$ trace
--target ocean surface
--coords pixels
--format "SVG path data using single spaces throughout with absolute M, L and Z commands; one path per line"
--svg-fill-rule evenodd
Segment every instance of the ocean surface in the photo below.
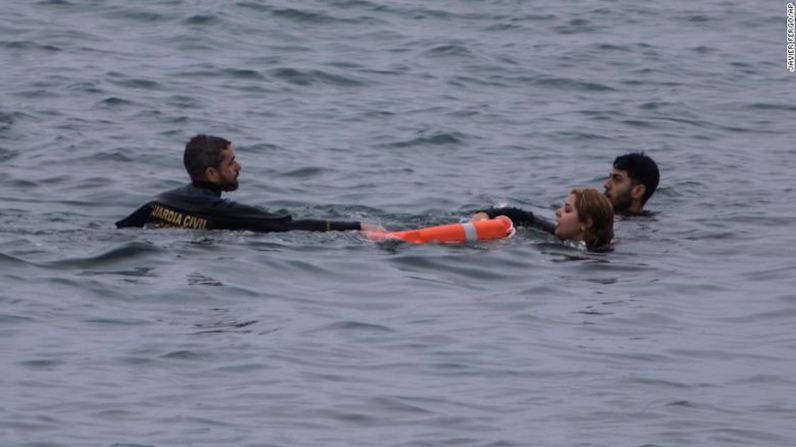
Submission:
M 786 70 L 786 2 L 763 1 L 277 0 L 48 0 L 6 0 L 0 18 L 0 446 L 394 446 L 796 446 L 796 179 L 796 76 Z M 450 246 L 370 242 L 356 232 L 257 234 L 247 232 L 116 229 L 112 224 L 160 192 L 188 182 L 181 156 L 186 140 L 200 132 L 232 139 L 242 166 L 241 187 L 228 198 L 305 218 L 361 220 L 399 229 L 461 221 L 477 208 L 508 203 L 551 217 L 572 186 L 601 186 L 616 155 L 643 149 L 659 163 L 661 186 L 647 205 L 653 217 L 617 220 L 615 252 L 591 254 L 527 229 L 504 241 Z

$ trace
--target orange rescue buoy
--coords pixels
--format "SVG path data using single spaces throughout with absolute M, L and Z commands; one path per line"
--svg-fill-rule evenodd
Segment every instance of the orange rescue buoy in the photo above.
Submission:
M 501 239 L 509 237 L 515 233 L 512 221 L 507 216 L 499 216 L 493 219 L 429 227 L 406 231 L 392 232 L 386 234 L 386 239 L 399 239 L 409 243 L 420 244 L 432 242 L 453 243 Z

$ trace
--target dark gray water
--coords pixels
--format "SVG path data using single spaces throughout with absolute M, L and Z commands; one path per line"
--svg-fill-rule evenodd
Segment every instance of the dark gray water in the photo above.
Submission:
M 785 69 L 785 2 L 715 1 L 395 1 L 373 0 L 229 1 L 13 0 L 2 3 L 0 33 L 0 444 L 7 446 L 636 446 L 735 445 L 790 446 L 796 444 L 796 357 L 794 267 L 796 76 Z M 238 147 L 242 188 L 229 197 L 303 217 L 361 219 L 397 228 L 456 221 L 478 207 L 507 202 L 549 215 L 572 186 L 600 184 L 616 154 L 643 148 L 660 163 L 663 183 L 649 204 L 655 218 L 617 222 L 618 250 L 608 254 L 587 254 L 526 231 L 507 241 L 460 246 L 376 245 L 355 233 L 307 234 L 116 230 L 111 224 L 157 193 L 187 181 L 180 161 L 184 142 L 199 131 L 224 136 Z

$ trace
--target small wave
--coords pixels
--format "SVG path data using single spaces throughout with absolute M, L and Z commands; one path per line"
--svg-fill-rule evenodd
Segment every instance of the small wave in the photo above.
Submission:
M 327 170 L 323 168 L 315 167 L 305 167 L 290 171 L 280 174 L 281 177 L 289 177 L 305 179 L 319 176 L 325 173 Z
M 127 80 L 114 81 L 111 83 L 122 87 L 139 89 L 154 90 L 160 88 L 160 84 L 156 81 L 145 79 L 125 79 Z
M 796 309 L 786 308 L 748 314 L 738 317 L 732 317 L 720 318 L 720 320 L 735 324 L 750 324 L 759 323 L 771 325 L 779 319 L 784 324 L 796 317 Z M 778 278 L 782 278 L 786 269 L 782 269 L 780 272 L 774 271 L 775 274 L 768 276 L 767 274 L 772 272 L 761 272 L 762 276 L 759 274 L 745 274 L 743 276 L 752 280 L 752 281 L 771 280 Z
M 188 285 L 195 286 L 193 285 L 211 286 L 217 287 L 225 285 L 223 283 L 211 277 L 195 272 L 187 276 Z
M 557 136 L 561 136 L 569 140 L 576 141 L 582 141 L 586 142 L 598 140 L 603 140 L 612 141 L 615 139 L 609 135 L 602 135 L 594 133 L 578 131 L 563 131 L 561 132 L 556 132 L 555 135 Z
M 554 20 L 558 17 L 553 14 L 528 14 L 526 15 L 510 15 L 512 16 L 502 15 L 495 16 L 491 19 L 496 20 L 504 20 L 517 23 L 517 22 L 534 21 L 549 21 Z
M 170 44 L 174 45 L 178 51 L 182 52 L 193 51 L 217 51 L 218 47 L 211 41 L 207 39 L 201 40 L 202 39 L 197 39 L 192 35 L 180 35 L 168 39 Z
M 336 0 L 328 3 L 332 6 L 343 9 L 344 8 L 376 8 L 377 5 L 369 1 L 365 0 Z
M 165 359 L 188 360 L 203 360 L 208 358 L 209 356 L 205 354 L 200 353 L 190 350 L 177 350 L 165 354 L 160 357 Z
M 4 113 L 0 112 L 0 126 L 9 126 L 14 123 L 14 118 L 13 114 Z
M 361 86 L 365 85 L 365 82 L 335 74 L 328 73 L 320 70 L 311 70 L 305 71 L 289 68 L 277 68 L 269 71 L 269 75 L 292 84 L 302 86 L 307 86 L 317 84 L 326 84 L 346 87 Z
M 5 329 L 10 325 L 20 323 L 25 323 L 34 321 L 33 318 L 16 315 L 4 314 L 0 314 L 0 325 L 1 323 Z
M 40 38 L 64 43 L 69 45 L 69 48 L 74 48 L 78 42 L 105 43 L 106 41 L 103 36 L 96 34 L 90 33 L 84 30 L 72 29 L 65 29 L 53 28 L 42 32 Z
M 284 147 L 275 144 L 269 143 L 256 143 L 251 145 L 246 146 L 245 149 L 241 147 L 242 152 L 244 150 L 253 153 L 259 153 L 263 152 L 268 153 L 273 151 L 280 152 L 284 152 L 286 151 Z
M 132 101 L 130 101 L 114 96 L 104 99 L 95 105 L 95 107 L 104 108 L 116 108 L 135 105 Z
M 330 330 L 334 331 L 353 332 L 385 333 L 390 333 L 395 332 L 395 330 L 386 326 L 376 324 L 359 322 L 357 321 L 342 321 L 333 323 L 317 330 L 314 332 L 322 332 Z
M 242 2 L 234 2 L 235 7 L 239 7 L 262 12 L 266 12 L 270 11 L 274 8 L 271 6 L 256 2 L 240 1 Z
M 0 162 L 3 162 L 8 161 L 18 156 L 20 151 L 16 151 L 7 149 L 0 147 Z
M 119 326 L 140 326 L 153 325 L 152 321 L 144 319 L 128 318 L 115 318 L 106 317 L 102 318 L 89 318 L 82 320 L 83 323 L 100 325 Z
M 526 29 L 523 25 L 524 22 L 547 22 L 552 21 L 558 18 L 555 14 L 529 14 L 522 16 L 509 16 L 501 15 L 493 17 L 492 20 L 500 22 L 486 27 L 484 31 L 512 31 L 520 29 Z
M 694 408 L 695 406 L 693 403 L 687 400 L 677 400 L 679 401 L 674 401 L 666 404 L 666 406 L 674 406 L 679 407 Z
M 115 443 L 110 445 L 112 446 L 110 447 L 155 447 L 155 445 L 153 444 L 149 444 L 129 443 Z
M 456 132 L 437 132 L 430 135 L 424 135 L 408 140 L 391 143 L 387 144 L 388 147 L 401 148 L 419 146 L 424 146 L 457 145 L 462 143 L 465 138 L 463 134 Z
M 672 105 L 672 103 L 663 101 L 651 101 L 640 104 L 638 107 L 643 110 L 658 110 L 659 108 Z
M 237 79 L 260 80 L 264 79 L 264 76 L 259 72 L 255 70 L 247 69 L 230 69 L 224 71 L 224 75 L 232 77 Z
M 741 61 L 732 61 L 734 62 L 729 62 L 729 65 L 737 68 L 746 69 L 750 69 L 754 68 L 754 64 L 749 63 Z
M 66 86 L 66 90 L 73 92 L 79 93 L 98 94 L 102 94 L 107 93 L 94 82 L 78 82 L 73 84 Z
M 20 364 L 27 367 L 35 369 L 43 369 L 52 368 L 64 364 L 64 361 L 59 359 L 35 359 L 33 360 L 21 361 Z
M 233 321 L 229 322 L 216 322 L 209 324 L 198 323 L 193 326 L 201 330 L 194 334 L 218 333 L 231 332 L 251 332 L 250 328 L 244 331 L 240 330 L 256 324 L 260 322 L 258 320 L 248 320 L 240 322 Z
M 589 33 L 597 31 L 603 28 L 592 24 L 592 22 L 586 19 L 572 19 L 564 25 L 555 26 L 553 29 L 558 33 L 567 35 L 572 34 Z
M 717 51 L 715 48 L 703 45 L 702 45 L 694 47 L 690 49 L 693 51 L 697 53 L 702 55 L 714 53 Z
M 576 90 L 600 92 L 605 91 L 614 91 L 615 89 L 600 83 L 581 81 L 565 78 L 543 78 L 539 79 L 533 79 L 532 82 L 538 85 L 553 87 L 564 90 Z
M 272 12 L 274 16 L 301 23 L 308 24 L 327 24 L 336 22 L 340 19 L 338 19 L 323 13 L 291 8 L 284 9 L 279 9 Z
M 791 112 L 796 111 L 796 105 L 790 104 L 783 104 L 761 103 L 752 103 L 744 106 L 745 109 L 754 110 L 765 110 L 784 111 Z
M 34 51 L 42 51 L 50 53 L 54 53 L 62 51 L 62 48 L 52 45 L 42 45 L 32 41 L 26 40 L 24 41 L 16 41 L 0 42 L 0 48 L 4 48 L 17 50 Z
M 58 98 L 62 95 L 52 91 L 48 91 L 45 87 L 40 89 L 32 89 L 13 93 L 15 95 L 27 99 L 41 99 L 54 98 Z M 49 112 L 54 116 L 58 116 L 61 112 L 59 111 Z
M 131 149 L 119 148 L 105 151 L 99 151 L 92 154 L 88 157 L 82 159 L 86 160 L 103 161 L 126 162 L 130 162 L 136 159 L 131 154 L 135 153 L 135 150 Z
M 632 51 L 628 46 L 624 45 L 620 45 L 608 44 L 604 43 L 602 44 L 596 44 L 593 46 L 596 50 L 603 51 L 626 52 Z
M 186 116 L 175 116 L 171 117 L 163 118 L 163 123 L 172 124 L 176 124 L 181 125 L 189 122 L 190 118 Z M 161 133 L 164 135 L 173 136 L 182 135 L 180 131 L 172 130 L 168 130 Z
M 65 259 L 48 263 L 47 265 L 53 267 L 90 267 L 101 266 L 107 263 L 127 259 L 135 258 L 146 254 L 155 253 L 162 251 L 150 243 L 136 242 L 130 242 L 97 255 L 79 258 Z
M 349 25 L 364 24 L 371 26 L 378 24 L 386 24 L 387 22 L 372 15 L 363 15 L 351 17 L 343 17 L 333 16 L 325 13 L 287 8 L 289 9 L 279 9 L 272 12 L 274 16 L 287 19 L 301 24 L 324 25 L 331 25 L 335 24 L 342 25 Z
M 72 6 L 72 3 L 66 0 L 43 0 L 36 3 L 37 5 L 46 6 Z
M 484 28 L 484 31 L 489 32 L 495 32 L 512 31 L 524 29 L 524 27 L 520 25 L 513 23 L 499 23 L 497 24 L 490 25 Z
M 452 56 L 459 57 L 472 57 L 471 51 L 463 44 L 442 44 L 444 45 L 439 45 L 426 51 L 425 54 L 432 57 L 448 57 Z
M 184 23 L 190 25 L 210 25 L 222 23 L 222 19 L 217 16 L 211 15 L 206 15 L 198 14 L 190 17 L 184 20 Z
M 9 266 L 30 265 L 30 263 L 22 259 L 0 252 L 0 265 L 7 267 Z
M 93 412 L 91 415 L 92 418 L 102 420 L 121 422 L 135 417 L 136 413 L 132 411 L 117 409 L 109 409 Z M 153 447 L 150 445 L 135 444 L 123 443 L 115 443 L 110 446 L 113 447 Z
M 196 98 L 190 96 L 182 95 L 174 95 L 166 98 L 165 103 L 170 106 L 172 106 L 183 109 L 193 109 L 201 107 L 201 102 Z
M 711 20 L 709 16 L 703 15 L 695 15 L 688 18 L 688 21 L 694 23 L 703 23 L 707 22 Z
M 131 270 L 113 271 L 85 271 L 78 274 L 78 276 L 88 276 L 117 275 L 131 277 L 152 277 L 156 275 L 152 274 L 153 268 L 143 267 L 137 267 Z
M 23 190 L 25 189 L 32 188 L 39 186 L 37 182 L 32 181 L 23 179 L 15 179 L 9 182 L 11 186 L 17 187 Z
M 150 10 L 141 10 L 126 8 L 116 8 L 105 14 L 107 17 L 121 19 L 130 21 L 141 22 L 149 24 L 157 22 L 164 22 L 172 20 L 172 17 L 154 12 Z
M 415 20 L 429 19 L 444 20 L 454 19 L 460 16 L 446 9 L 435 9 L 415 8 L 402 12 L 405 16 Z
M 382 396 L 378 397 L 370 398 L 370 403 L 377 406 L 380 410 L 388 413 L 407 414 L 434 414 L 434 411 L 424 408 L 419 405 L 420 399 L 389 396 Z M 406 401 L 414 402 L 411 404 Z
M 621 122 L 631 127 L 640 128 L 655 128 L 660 127 L 655 124 L 649 121 L 634 119 L 629 120 L 624 120 Z

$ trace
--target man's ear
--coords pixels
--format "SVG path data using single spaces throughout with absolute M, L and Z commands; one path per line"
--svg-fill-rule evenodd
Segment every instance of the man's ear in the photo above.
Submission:
M 646 191 L 646 189 L 645 185 L 641 184 L 636 184 L 638 185 L 634 185 L 631 189 L 631 195 L 633 199 L 640 200 L 642 199 Z
M 217 169 L 213 167 L 207 167 L 204 172 L 205 180 L 210 183 L 217 183 L 220 179 L 220 175 Z

